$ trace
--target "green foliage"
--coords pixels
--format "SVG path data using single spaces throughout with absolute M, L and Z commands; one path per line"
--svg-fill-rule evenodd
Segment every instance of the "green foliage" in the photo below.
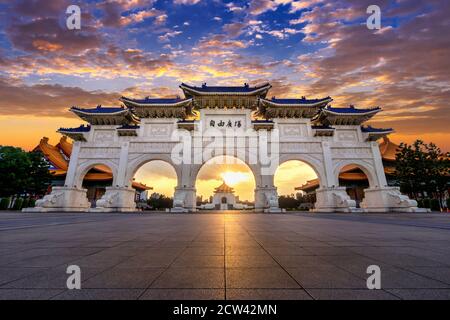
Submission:
M 23 198 L 22 208 L 28 208 L 30 199 L 29 198 L 25 198 L 24 200 Z
M 36 200 L 34 199 L 29 199 L 28 207 L 31 208 L 35 207 L 35 204 Z
M 9 196 L 28 193 L 34 195 L 44 195 L 51 181 L 52 176 L 49 172 L 49 166 L 40 152 L 26 152 L 19 148 L 7 146 L 3 147 L 0 147 L 0 196 Z
M 430 209 L 433 211 L 440 211 L 440 204 L 438 199 L 431 199 L 430 204 Z
M 431 206 L 431 202 L 429 198 L 425 198 L 421 201 L 423 202 L 423 207 L 426 208 L 430 208 Z
M 10 202 L 11 199 L 7 197 L 5 198 L 1 198 L 0 203 L 0 210 L 7 210 L 9 206 Z
M 46 193 L 50 184 L 51 184 L 52 176 L 49 172 L 49 165 L 45 160 L 41 152 L 29 152 L 28 155 L 31 162 L 30 173 L 30 180 L 29 184 L 26 189 L 27 193 L 35 195 L 42 195 Z
M 154 196 L 150 197 L 147 202 L 149 206 L 153 209 L 158 210 L 162 209 L 171 208 L 173 207 L 173 199 L 165 196 L 163 195 L 157 195 L 159 196 Z
M 420 140 L 416 140 L 412 145 L 401 143 L 399 152 L 396 155 L 396 176 L 402 191 L 411 195 L 415 198 L 417 198 L 418 193 L 432 195 L 442 199 L 443 195 L 450 183 L 450 153 L 442 153 L 440 149 L 433 143 L 427 144 Z
M 13 208 L 13 210 L 21 210 L 22 208 L 23 202 L 23 198 L 17 198 L 14 203 Z
M 446 201 L 447 208 L 450 208 L 450 198 L 447 198 Z
M 299 207 L 300 203 L 301 202 L 292 195 L 290 196 L 279 196 L 278 200 L 279 202 L 279 207 L 283 209 L 295 209 Z
M 420 208 L 424 208 L 423 200 L 421 199 L 417 199 L 417 207 Z

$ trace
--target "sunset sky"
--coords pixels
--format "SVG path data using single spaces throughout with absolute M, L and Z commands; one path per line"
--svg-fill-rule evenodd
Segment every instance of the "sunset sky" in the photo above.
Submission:
M 321 98 L 330 95 L 334 98 L 333 106 L 382 107 L 384 111 L 375 117 L 371 124 L 381 127 L 393 127 L 397 132 L 390 137 L 396 142 L 410 142 L 418 138 L 436 143 L 444 150 L 450 150 L 449 110 L 450 92 L 450 1 L 440 0 L 257 0 L 235 1 L 209 0 L 109 0 L 97 1 L 55 0 L 0 0 L 0 145 L 16 145 L 28 150 L 34 147 L 43 136 L 50 136 L 50 142 L 57 143 L 59 138 L 55 131 L 60 127 L 78 126 L 82 121 L 67 111 L 70 106 L 91 107 L 98 105 L 119 105 L 118 98 L 122 95 L 137 97 L 153 96 L 166 97 L 181 94 L 178 85 L 182 82 L 198 85 L 206 81 L 209 85 L 242 85 L 245 81 L 254 84 L 269 81 L 273 86 L 269 96 Z M 67 30 L 65 9 L 72 4 L 79 5 L 82 13 L 81 30 Z M 364 23 L 368 16 L 366 8 L 375 3 L 381 8 L 382 30 L 369 30 Z

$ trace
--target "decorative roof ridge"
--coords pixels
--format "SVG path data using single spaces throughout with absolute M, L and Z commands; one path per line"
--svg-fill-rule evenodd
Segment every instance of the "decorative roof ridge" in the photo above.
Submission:
M 371 133 L 371 132 L 375 133 L 380 132 L 390 132 L 394 131 L 393 128 L 375 128 L 370 125 L 366 125 L 368 126 L 361 126 L 361 131 L 364 132 Z
M 268 90 L 272 87 L 269 82 L 268 82 L 252 87 L 247 83 L 242 86 L 209 86 L 205 83 L 202 84 L 202 86 L 193 86 L 182 82 L 179 87 L 182 89 L 185 89 L 199 93 L 218 94 L 232 93 L 237 94 L 248 94 L 256 92 L 264 89 Z
M 89 132 L 91 128 L 91 126 L 89 125 L 85 125 L 83 124 L 78 127 L 74 128 L 60 128 L 59 127 L 58 132 L 63 132 L 61 131 L 68 132 Z
M 92 108 L 81 108 L 76 106 L 72 106 L 69 110 L 73 112 L 78 112 L 88 114 L 115 114 L 120 113 L 127 112 L 130 110 L 127 108 L 122 106 L 118 107 L 104 107 L 100 105 L 96 106 L 98 107 Z
M 163 106 L 172 106 L 174 107 L 179 106 L 183 106 L 189 103 L 194 99 L 190 98 L 184 98 L 184 99 L 179 97 L 175 98 L 151 98 L 147 97 L 144 99 L 133 99 L 125 97 L 121 97 L 119 100 L 123 102 L 125 105 L 129 105 L 132 107 L 150 107 L 152 106 L 156 107 Z
M 346 107 L 340 108 L 342 107 L 336 108 L 338 107 L 326 106 L 320 110 L 336 114 L 358 114 L 356 115 L 371 113 L 375 113 L 381 111 L 381 108 L 377 106 L 377 107 L 360 109 L 356 108 L 352 105 L 348 106 L 350 107 Z
M 308 102 L 312 101 L 317 102 L 329 100 L 334 100 L 330 97 L 332 96 L 328 96 L 323 98 L 307 99 L 304 95 L 300 98 L 278 98 L 274 96 L 269 100 L 270 99 L 260 98 L 263 100 L 275 102 L 278 101 L 287 101 L 291 102 L 300 101 L 308 101 Z

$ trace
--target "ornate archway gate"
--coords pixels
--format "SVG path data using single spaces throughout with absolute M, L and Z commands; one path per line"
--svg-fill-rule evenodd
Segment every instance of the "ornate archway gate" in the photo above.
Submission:
M 315 210 L 321 212 L 350 212 L 355 210 L 355 202 L 349 198 L 344 187 L 339 186 L 337 172 L 345 165 L 351 163 L 359 166 L 368 175 L 370 186 L 365 192 L 365 197 L 362 207 L 367 212 L 382 212 L 395 211 L 412 212 L 417 210 L 416 202 L 401 194 L 397 188 L 387 186 L 380 153 L 376 140 L 393 131 L 389 129 L 378 129 L 361 126 L 381 109 L 334 108 L 328 105 L 333 100 L 329 97 L 321 99 L 266 99 L 270 84 L 251 87 L 247 84 L 241 87 L 212 87 L 205 84 L 200 87 L 191 86 L 183 83 L 180 87 L 186 98 L 164 99 L 133 99 L 121 97 L 124 107 L 98 107 L 91 109 L 73 107 L 69 109 L 90 124 L 76 128 L 60 128 L 59 132 L 75 140 L 64 187 L 54 187 L 52 193 L 37 201 L 35 211 L 89 211 L 89 205 L 86 199 L 86 191 L 81 185 L 86 169 L 98 164 L 107 164 L 114 173 L 113 184 L 97 203 L 97 211 L 135 211 L 134 192 L 131 186 L 134 173 L 146 161 L 157 159 L 171 163 L 176 169 L 178 181 L 175 191 L 173 212 L 191 212 L 196 210 L 196 198 L 195 179 L 202 164 L 214 157 L 221 155 L 233 156 L 247 163 L 255 176 L 255 211 L 279 212 L 277 191 L 273 180 L 275 171 L 279 164 L 288 160 L 301 160 L 310 165 L 315 171 L 320 180 Z

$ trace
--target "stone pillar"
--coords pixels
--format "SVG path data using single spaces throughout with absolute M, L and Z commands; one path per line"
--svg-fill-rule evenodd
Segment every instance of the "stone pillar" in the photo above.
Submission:
M 115 183 L 116 186 L 121 187 L 131 187 L 131 181 L 125 181 L 128 164 L 129 142 L 125 142 L 121 147 L 120 154 L 118 171 L 117 172 L 117 177 L 114 177 Z M 114 185 L 114 180 L 113 183 Z
M 26 208 L 22 210 L 25 212 L 77 212 L 88 211 L 90 204 L 87 198 L 87 190 L 82 188 L 82 186 L 77 186 L 77 181 L 76 180 L 77 176 L 79 152 L 81 147 L 80 142 L 75 141 L 73 147 L 64 187 L 53 187 L 52 192 L 41 199 L 37 200 L 34 208 Z
M 261 185 L 257 185 L 255 191 L 255 211 L 270 213 L 277 213 L 282 211 L 279 207 L 277 189 L 273 183 L 274 179 L 274 175 L 261 175 L 259 180 Z
M 365 212 L 427 212 L 427 209 L 417 208 L 417 202 L 411 199 L 407 196 L 400 193 L 399 187 L 384 187 L 382 188 L 369 188 L 364 190 L 365 195 L 364 199 L 361 203 L 361 208 L 363 208 Z
M 26 208 L 21 211 L 28 212 L 79 212 L 86 211 L 90 208 L 90 204 L 87 198 L 87 189 L 80 189 L 72 187 L 53 187 L 52 192 L 41 199 L 36 201 L 36 204 L 34 208 Z
M 129 212 L 136 211 L 135 197 L 136 191 L 131 187 L 116 187 L 107 187 L 105 193 L 101 199 L 97 200 L 96 204 L 96 208 L 93 208 L 89 211 L 98 212 Z
M 375 175 L 376 181 L 377 179 L 376 184 L 375 186 L 371 186 L 371 188 L 376 187 L 374 188 L 381 187 L 385 187 L 387 186 L 387 182 L 384 170 L 384 168 L 381 155 L 378 144 L 378 143 L 374 141 L 372 142 L 371 143 L 371 147 L 374 163 Z
M 282 211 L 279 207 L 278 199 L 277 188 L 272 186 L 273 187 L 257 187 L 255 190 L 255 211 L 270 213 L 278 213 Z
M 178 168 L 177 172 L 178 180 L 178 184 L 175 189 L 173 201 L 173 207 L 170 212 L 196 212 L 196 194 L 195 181 L 196 175 L 198 171 L 196 167 L 192 164 L 188 163 L 189 164 L 183 163 Z
M 351 212 L 356 211 L 356 202 L 350 198 L 346 191 L 346 187 L 332 187 L 328 188 L 326 187 L 322 187 L 316 190 L 316 198 L 317 200 L 315 205 L 314 212 Z
M 81 188 L 81 186 L 76 186 L 76 177 L 78 166 L 78 161 L 81 145 L 79 141 L 74 141 L 71 155 L 65 181 L 65 186 L 68 187 L 77 187 Z
M 174 196 L 173 201 L 173 207 L 170 212 L 196 212 L 196 191 L 195 187 L 186 187 L 176 187 Z
M 323 160 L 325 177 L 320 182 L 320 188 L 316 190 L 316 200 L 314 212 L 351 212 L 356 211 L 356 202 L 350 198 L 346 191 L 346 187 L 339 187 L 339 182 L 337 179 L 333 170 L 333 162 L 331 148 L 329 142 L 324 141 L 322 142 Z

